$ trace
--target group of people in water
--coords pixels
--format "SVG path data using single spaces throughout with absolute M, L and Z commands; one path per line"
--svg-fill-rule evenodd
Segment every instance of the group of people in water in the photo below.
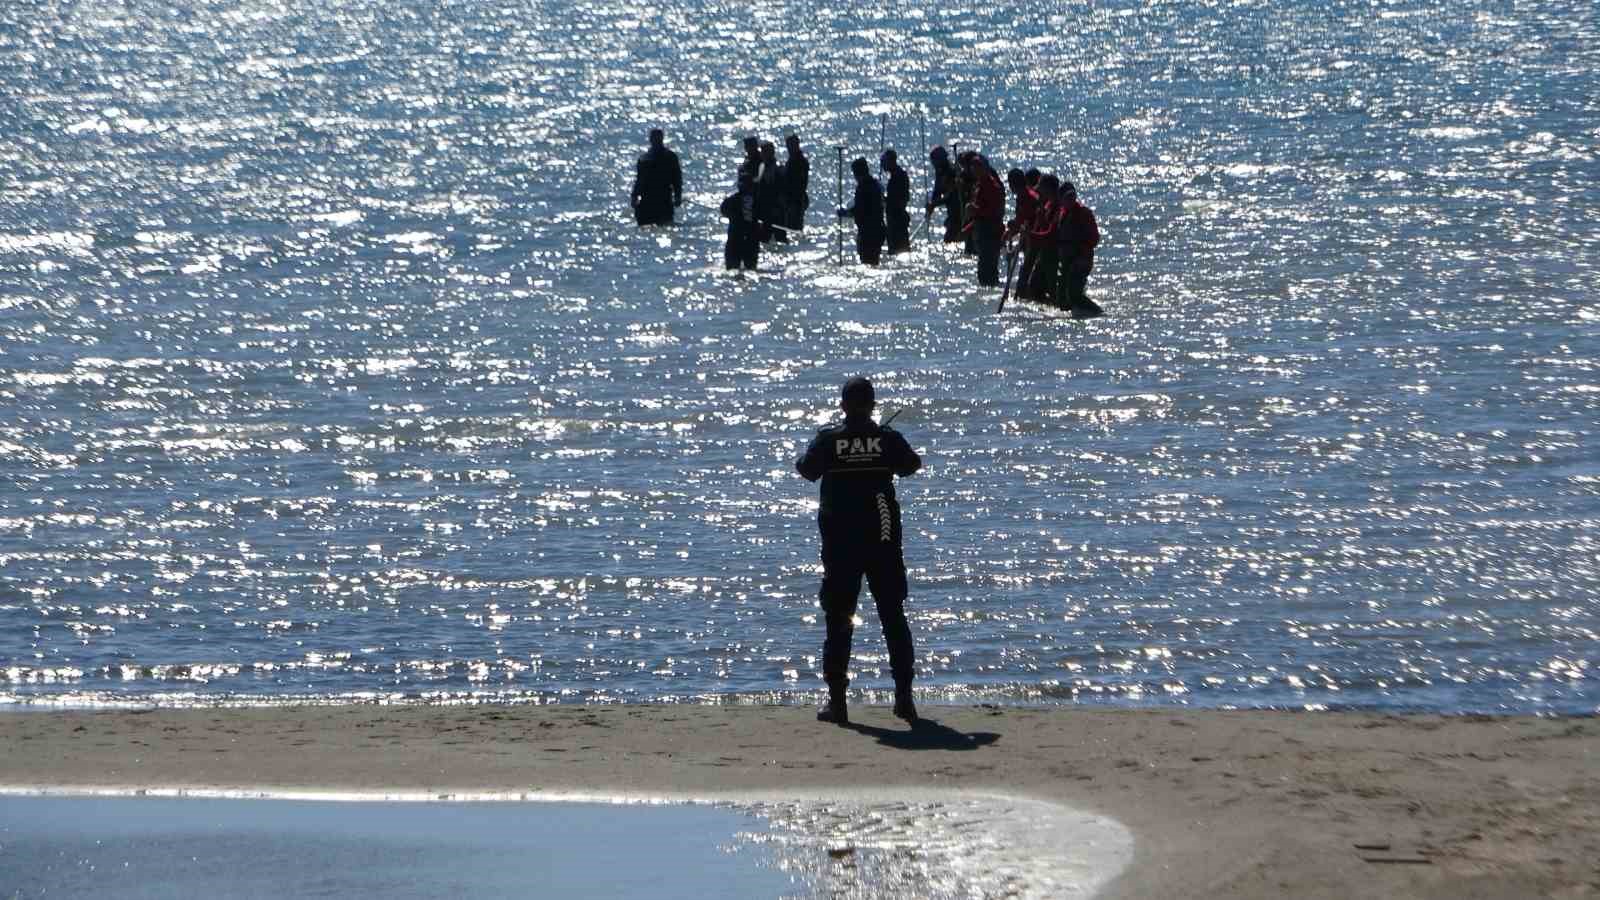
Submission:
M 1016 296 L 1066 309 L 1079 319 L 1101 315 L 1101 309 L 1085 293 L 1100 235 L 1094 213 L 1078 199 L 1074 184 L 1036 169 L 1011 169 L 1003 179 L 983 154 L 969 150 L 953 156 L 942 146 L 935 146 L 928 157 L 933 184 L 924 208 L 926 228 L 935 210 L 944 209 L 943 242 L 963 244 L 967 254 L 976 256 L 978 284 L 999 286 L 1002 255 L 1007 261 L 1007 290 L 1016 276 Z M 762 244 L 788 242 L 803 230 L 809 198 L 810 163 L 795 134 L 785 137 L 786 161 L 778 162 L 775 144 L 753 136 L 743 139 L 744 156 L 736 173 L 737 190 L 722 201 L 718 211 L 728 222 L 724 265 L 731 270 L 756 270 Z M 887 188 L 864 157 L 850 163 L 855 185 L 851 205 L 838 207 L 837 215 L 855 222 L 857 256 L 863 264 L 879 265 L 885 250 L 891 255 L 911 250 L 910 179 L 893 148 L 882 151 L 879 162 Z M 677 155 L 665 146 L 661 129 L 650 131 L 650 149 L 638 159 L 631 203 L 639 225 L 673 224 L 675 208 L 682 203 L 682 172 Z M 1011 217 L 1006 219 L 1006 192 L 1009 187 L 1014 203 Z

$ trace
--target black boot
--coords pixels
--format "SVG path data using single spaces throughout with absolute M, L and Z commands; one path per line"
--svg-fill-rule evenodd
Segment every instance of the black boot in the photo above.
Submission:
M 817 720 L 843 726 L 849 724 L 848 711 L 845 688 L 841 687 L 836 688 L 830 687 L 828 701 L 817 711 Z
M 918 716 L 913 699 L 910 685 L 896 688 L 893 712 L 895 716 L 912 724 L 918 722 Z

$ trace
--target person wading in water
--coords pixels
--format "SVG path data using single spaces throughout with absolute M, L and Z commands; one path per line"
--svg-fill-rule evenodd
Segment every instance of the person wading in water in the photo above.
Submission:
M 670 225 L 674 223 L 674 210 L 682 201 L 682 177 L 679 156 L 664 145 L 664 133 L 660 128 L 649 131 L 649 150 L 639 157 L 636 166 L 636 175 L 631 194 L 631 203 L 637 223 L 641 226 L 652 225 Z

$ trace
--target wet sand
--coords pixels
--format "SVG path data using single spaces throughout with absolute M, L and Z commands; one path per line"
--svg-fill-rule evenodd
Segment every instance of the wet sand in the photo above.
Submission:
M 910 731 L 881 708 L 852 708 L 856 724 L 846 729 L 816 723 L 809 709 L 793 707 L 346 707 L 206 710 L 11 712 L 0 716 L 0 786 L 11 788 L 200 788 L 214 790 L 322 790 L 716 798 L 979 792 L 1033 798 L 1102 814 L 1126 824 L 1136 840 L 1132 862 L 1103 892 L 1107 897 L 1495 898 L 1600 896 L 1600 721 L 1590 718 L 1392 716 L 1379 714 L 1041 708 L 927 707 L 930 720 Z

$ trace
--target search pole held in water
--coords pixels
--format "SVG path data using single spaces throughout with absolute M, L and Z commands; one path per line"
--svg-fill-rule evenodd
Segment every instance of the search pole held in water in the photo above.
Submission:
M 837 209 L 843 210 L 842 194 L 843 188 L 843 160 L 845 148 L 843 145 L 836 145 L 838 165 L 837 170 L 837 185 L 836 189 Z M 843 232 L 842 214 L 836 217 L 837 257 L 838 264 L 842 266 L 844 257 Z
M 886 149 L 886 132 L 887 114 L 880 114 L 880 143 L 878 159 L 879 160 L 878 171 L 881 177 L 883 171 L 883 155 Z
M 928 158 L 928 150 L 926 140 L 926 123 L 925 116 L 919 115 L 919 131 L 921 139 L 921 163 L 925 168 L 925 192 L 923 201 L 924 205 L 932 198 L 932 168 Z M 925 211 L 924 230 L 927 230 L 931 216 L 931 212 L 927 211 L 925 206 Z

